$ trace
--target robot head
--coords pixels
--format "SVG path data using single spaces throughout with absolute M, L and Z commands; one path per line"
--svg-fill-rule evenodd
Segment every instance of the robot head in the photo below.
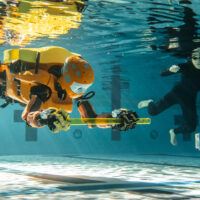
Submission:
M 64 66 L 62 70 L 62 75 L 58 80 L 59 83 L 61 84 L 62 88 L 66 89 L 68 95 L 72 98 L 77 98 L 83 95 L 86 91 L 92 84 L 94 81 L 94 73 L 92 68 L 86 61 L 81 58 L 77 56 L 71 56 L 66 59 Z

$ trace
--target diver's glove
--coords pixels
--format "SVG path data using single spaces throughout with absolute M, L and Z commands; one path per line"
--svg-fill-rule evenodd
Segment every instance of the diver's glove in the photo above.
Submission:
M 136 123 L 139 119 L 138 120 L 138 115 L 135 113 L 137 112 L 129 111 L 126 109 L 121 109 L 123 108 L 112 111 L 112 117 L 115 118 L 119 118 L 123 121 L 121 122 L 123 123 L 115 125 L 113 128 L 113 129 L 117 129 L 121 131 L 126 131 L 126 130 L 135 128 L 136 124 Z
M 37 117 L 37 121 L 38 125 L 42 126 L 44 125 L 48 125 L 48 126 L 51 131 L 51 132 L 55 133 L 59 132 L 63 130 L 67 131 L 70 127 L 69 114 L 64 109 L 60 109 L 58 110 L 54 108 L 50 108 L 46 110 L 43 110 Z

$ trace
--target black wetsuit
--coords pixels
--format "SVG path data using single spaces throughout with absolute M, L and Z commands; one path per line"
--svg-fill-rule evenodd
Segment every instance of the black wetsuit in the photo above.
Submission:
M 179 127 L 174 129 L 175 134 L 181 133 L 186 134 L 194 132 L 196 128 L 198 119 L 197 115 L 196 106 L 196 100 L 197 94 L 200 89 L 200 70 L 196 69 L 191 62 L 186 62 L 188 63 L 179 64 L 180 70 L 178 71 L 182 73 L 181 81 L 178 84 L 174 86 L 170 92 L 163 97 L 160 101 L 156 102 L 157 103 L 151 102 L 148 106 L 148 111 L 150 115 L 156 115 L 162 112 L 167 109 L 171 106 L 175 104 L 179 104 L 181 107 L 183 113 L 184 123 Z M 161 76 L 167 76 L 173 74 L 174 74 L 167 69 L 161 73 Z

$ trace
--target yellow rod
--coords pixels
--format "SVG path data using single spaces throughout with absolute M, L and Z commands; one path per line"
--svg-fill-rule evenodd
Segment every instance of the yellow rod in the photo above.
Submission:
M 96 124 L 101 125 L 109 125 L 120 124 L 122 122 L 120 118 L 81 118 L 83 119 L 79 118 L 70 118 L 69 120 L 71 125 L 98 125 Z M 151 124 L 151 119 L 149 118 L 139 118 L 139 120 L 135 123 L 138 124 Z

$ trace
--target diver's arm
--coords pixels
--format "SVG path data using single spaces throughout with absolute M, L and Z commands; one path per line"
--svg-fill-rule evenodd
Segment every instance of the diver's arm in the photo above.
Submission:
M 161 76 L 168 76 L 179 72 L 180 70 L 180 66 L 176 65 L 172 65 L 170 68 L 166 69 L 165 69 L 161 72 Z

